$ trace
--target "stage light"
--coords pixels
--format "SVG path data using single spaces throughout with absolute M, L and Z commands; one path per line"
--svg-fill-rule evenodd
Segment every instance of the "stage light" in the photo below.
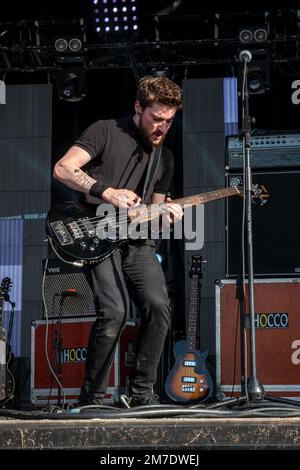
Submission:
M 54 40 L 54 46 L 56 57 L 57 62 L 62 63 L 78 63 L 83 61 L 83 46 L 82 39 L 78 37 L 74 37 L 70 36 L 71 37 L 59 37 Z
M 261 43 L 266 41 L 268 37 L 268 33 L 266 29 L 264 28 L 259 28 L 255 30 L 254 31 L 253 37 L 256 42 Z
M 267 26 L 262 26 L 264 27 L 250 27 L 240 28 L 239 33 L 239 41 L 244 44 L 249 44 L 262 43 L 267 41 L 268 37 L 268 30 Z
M 72 102 L 76 102 L 80 101 L 86 97 L 87 93 L 87 76 L 86 71 L 82 68 L 67 68 L 56 73 L 56 89 L 58 98 L 62 100 Z
M 248 90 L 250 94 L 261 94 L 265 92 L 270 89 L 270 64 L 268 61 L 264 61 L 259 65 L 250 65 L 248 69 L 247 78 L 248 86 Z
M 259 71 L 255 72 L 254 71 L 248 74 L 248 87 L 249 93 L 264 93 L 265 91 L 264 82 L 264 78 L 263 74 Z
M 78 38 L 73 38 L 69 40 L 69 47 L 70 51 L 75 52 L 77 52 L 76 53 L 82 49 L 82 41 Z
M 65 52 L 68 48 L 68 41 L 65 39 L 63 38 L 59 38 L 55 40 L 54 46 L 56 51 L 60 53 Z
M 150 68 L 148 73 L 150 76 L 157 77 L 169 77 L 170 73 L 170 72 L 168 67 L 161 68 L 154 67 Z
M 92 0 L 92 8 L 94 19 L 94 29 L 100 35 L 104 34 L 104 35 L 118 38 L 123 32 L 127 37 L 130 33 L 135 35 L 139 30 L 139 11 L 138 0 Z
M 249 29 L 242 29 L 244 30 L 240 30 L 239 34 L 239 38 L 240 42 L 245 44 L 250 43 L 252 42 L 253 38 L 253 34 L 251 30 Z

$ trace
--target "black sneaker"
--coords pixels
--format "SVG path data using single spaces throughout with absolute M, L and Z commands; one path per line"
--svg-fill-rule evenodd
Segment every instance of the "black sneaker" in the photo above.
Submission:
M 102 399 L 98 397 L 93 396 L 84 396 L 79 398 L 78 407 L 87 406 L 100 406 L 104 404 Z
M 148 395 L 135 395 L 131 397 L 128 401 L 129 405 L 130 408 L 140 406 L 160 405 L 159 396 L 153 393 L 149 393 Z

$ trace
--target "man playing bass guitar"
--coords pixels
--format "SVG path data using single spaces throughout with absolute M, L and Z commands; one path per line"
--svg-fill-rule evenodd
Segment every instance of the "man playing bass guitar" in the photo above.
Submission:
M 140 80 L 134 107 L 136 114 L 121 119 L 103 120 L 97 121 L 84 131 L 80 137 L 54 167 L 54 177 L 69 187 L 84 194 L 86 206 L 97 205 L 101 200 L 116 207 L 129 209 L 143 203 L 161 204 L 166 200 L 166 220 L 170 223 L 183 217 L 182 207 L 165 198 L 170 188 L 173 171 L 173 155 L 162 143 L 181 105 L 181 91 L 179 86 L 165 77 L 145 77 Z M 132 296 L 140 311 L 141 319 L 136 368 L 131 378 L 129 403 L 130 407 L 158 403 L 153 391 L 153 386 L 156 380 L 157 369 L 170 321 L 170 307 L 164 274 L 155 254 L 155 243 L 148 239 L 132 239 L 121 245 L 109 256 L 100 262 L 86 265 L 84 269 L 94 295 L 97 317 L 91 331 L 88 347 L 84 382 L 81 388 L 80 405 L 101 404 L 106 391 L 110 369 L 119 337 L 126 324 L 130 305 L 129 296 Z

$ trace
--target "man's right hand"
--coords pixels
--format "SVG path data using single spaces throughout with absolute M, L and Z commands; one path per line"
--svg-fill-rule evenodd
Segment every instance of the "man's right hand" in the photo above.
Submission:
M 118 207 L 129 208 L 134 205 L 138 206 L 141 202 L 141 198 L 137 194 L 130 190 L 126 189 L 116 189 L 109 187 L 102 194 L 102 199 L 106 202 L 110 203 Z

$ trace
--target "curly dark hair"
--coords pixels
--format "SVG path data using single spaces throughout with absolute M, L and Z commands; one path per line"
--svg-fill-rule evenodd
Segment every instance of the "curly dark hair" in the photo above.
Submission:
M 146 76 L 141 78 L 139 82 L 139 86 L 136 99 L 139 100 L 142 109 L 144 109 L 148 106 L 150 106 L 154 103 L 160 103 L 164 105 L 177 107 L 175 108 L 179 109 L 182 105 L 182 92 L 179 86 L 172 81 L 168 78 L 164 76 L 160 77 Z

